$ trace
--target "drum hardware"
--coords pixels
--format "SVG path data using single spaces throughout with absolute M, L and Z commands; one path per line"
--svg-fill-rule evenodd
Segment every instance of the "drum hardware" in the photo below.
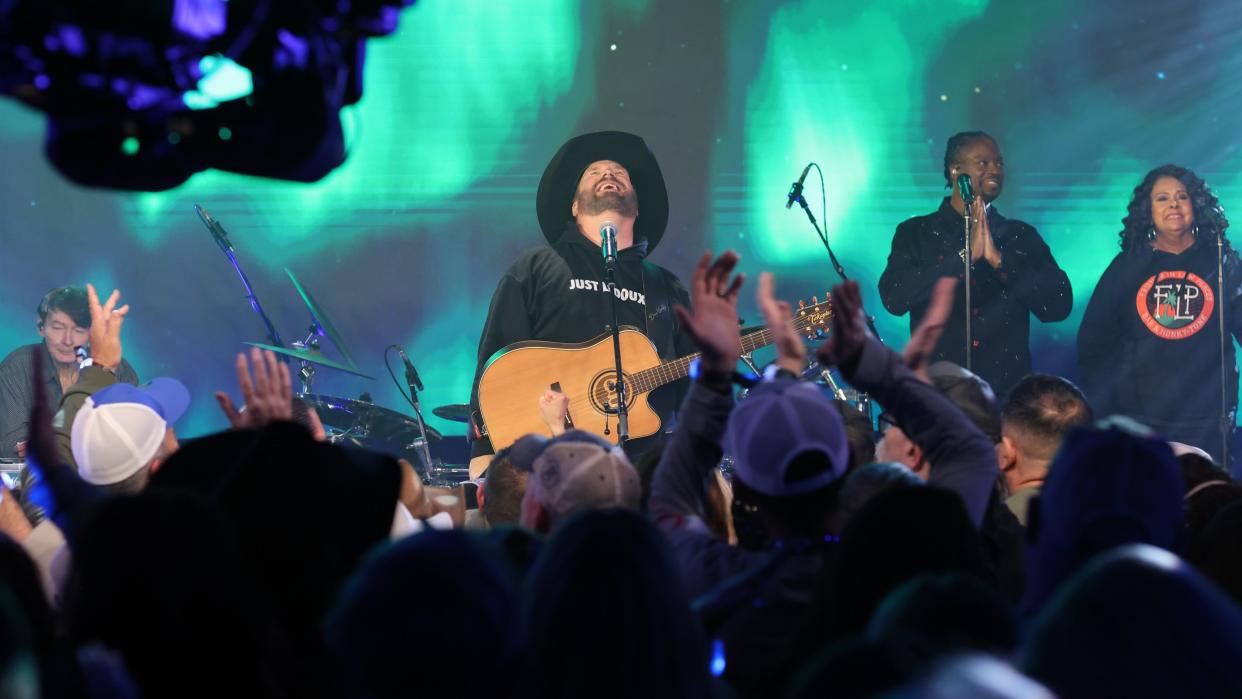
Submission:
M 236 257 L 234 248 L 223 227 L 200 206 L 195 205 L 196 212 L 241 279 L 250 306 L 261 318 L 267 331 L 267 343 L 246 342 L 247 345 L 270 351 L 299 362 L 298 378 L 301 390 L 297 395 L 316 410 L 330 442 L 357 445 L 411 461 L 422 466 L 420 475 L 429 482 L 457 484 L 456 472 L 463 469 L 448 467 L 430 457 L 427 447 L 443 437 L 434 428 L 424 425 L 426 431 L 415 428 L 416 423 L 402 414 L 374 404 L 369 394 L 364 393 L 357 400 L 313 393 L 316 369 L 321 367 L 371 380 L 375 378 L 360 370 L 347 345 L 326 312 L 290 269 L 284 271 L 308 310 L 310 321 L 306 337 L 287 346 L 263 309 Z M 326 336 L 340 356 L 340 360 L 329 359 L 322 351 L 322 340 Z
M 753 352 L 745 352 L 740 355 L 739 358 L 757 377 L 761 377 L 763 373 L 753 360 Z
M 306 306 L 310 316 L 310 326 L 308 336 L 304 341 L 292 343 L 292 348 L 287 348 L 270 319 L 264 311 L 236 257 L 235 249 L 222 225 L 200 206 L 195 204 L 195 211 L 233 267 L 241 280 L 251 307 L 261 318 L 267 330 L 268 343 L 248 342 L 244 344 L 268 350 L 296 359 L 302 364 L 299 373 L 303 393 L 309 393 L 312 388 L 315 370 L 313 365 L 323 366 L 369 379 L 375 378 L 362 373 L 359 369 L 343 339 L 327 315 L 290 269 L 283 269 Z M 345 361 L 339 362 L 327 359 L 321 352 L 319 338 L 327 336 Z
M 279 347 L 283 347 L 284 343 L 272 322 L 263 309 L 248 279 L 236 257 L 235 249 L 222 225 L 216 220 L 200 205 L 195 204 L 194 208 L 198 217 L 207 228 L 218 246 L 225 255 L 238 275 L 246 292 L 246 296 L 252 309 L 259 315 L 265 326 L 270 344 Z
M 423 389 L 423 385 L 412 362 L 408 357 L 403 347 L 394 344 L 385 349 L 385 363 L 387 367 L 387 354 L 390 349 L 396 349 L 404 364 L 406 384 L 409 392 L 408 400 L 414 410 L 418 432 L 416 438 L 411 445 L 420 455 L 429 470 L 433 467 L 433 460 L 428 446 L 426 426 L 418 393 Z
M 818 373 L 819 377 L 817 382 L 822 382 L 829 390 L 834 397 L 840 400 L 849 400 L 845 392 L 836 381 L 829 369 L 824 367 L 817 362 L 812 362 L 803 376 Z
M 328 358 L 319 351 L 317 342 L 308 348 L 301 342 L 295 342 L 293 348 L 279 347 L 267 344 L 255 342 L 245 342 L 246 345 L 263 349 L 304 362 L 328 368 L 368 379 L 375 378 L 358 370 Z
M 465 423 L 469 422 L 470 410 L 469 404 L 447 404 L 433 408 L 432 413 L 439 418 L 451 421 Z
M 469 468 L 463 465 L 445 465 L 441 459 L 433 459 L 427 475 L 427 485 L 438 486 L 456 486 L 470 479 Z M 439 418 L 455 422 L 468 423 L 470 414 L 470 404 L 447 404 L 433 408 L 432 413 Z
M 753 350 L 750 351 L 746 351 L 740 354 L 739 358 L 752 372 L 756 377 L 763 377 L 763 372 L 753 360 Z M 743 336 L 766 329 L 766 326 L 753 326 L 747 327 L 743 325 L 739 317 L 739 324 L 741 327 L 738 333 Z
M 828 367 L 822 365 L 816 361 L 812 361 L 806 371 L 802 374 L 801 378 L 812 381 L 822 386 L 834 398 L 844 402 L 870 418 L 872 417 L 872 403 L 869 395 L 851 388 L 843 387 Z
M 435 468 L 424 463 L 414 443 L 417 439 L 417 428 L 413 420 L 405 415 L 373 403 L 370 394 L 364 393 L 356 399 L 317 394 L 298 394 L 300 398 L 316 410 L 331 443 L 351 444 L 368 448 L 399 458 L 409 459 L 412 463 L 422 465 L 421 474 L 425 479 L 435 474 Z M 427 438 L 430 442 L 439 441 L 443 437 L 434 427 L 426 426 Z

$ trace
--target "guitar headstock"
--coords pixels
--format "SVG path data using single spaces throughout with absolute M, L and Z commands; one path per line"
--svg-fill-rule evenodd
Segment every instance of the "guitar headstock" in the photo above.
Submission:
M 824 301 L 820 302 L 816 296 L 812 296 L 810 304 L 803 300 L 798 300 L 798 308 L 794 315 L 794 322 L 797 329 L 806 335 L 808 339 L 815 339 L 824 337 L 830 332 L 832 315 L 831 294 L 826 294 Z

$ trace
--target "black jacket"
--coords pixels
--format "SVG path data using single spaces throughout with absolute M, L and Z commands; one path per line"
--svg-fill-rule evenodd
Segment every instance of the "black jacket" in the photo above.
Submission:
M 995 269 L 982 258 L 972 266 L 972 312 L 973 371 L 988 381 L 998 396 L 1002 396 L 1025 375 L 1031 372 L 1030 335 L 1030 314 L 1046 323 L 1064 320 L 1072 309 L 1072 291 L 1068 277 L 1058 266 L 1049 249 L 1035 229 L 1022 221 L 1006 219 L 992 205 L 988 210 L 988 220 L 994 243 L 1002 257 L 1001 268 Z M 955 212 L 946 197 L 936 212 L 906 220 L 897 227 L 885 271 L 879 281 L 879 292 L 885 308 L 894 315 L 910 314 L 911 331 L 922 321 L 935 281 L 944 276 L 964 278 L 964 265 L 959 253 L 964 247 L 964 217 Z M 965 284 L 959 284 L 952 313 L 932 360 L 947 360 L 965 367 Z
M 821 602 L 823 576 L 833 568 L 836 547 L 789 541 L 771 551 L 750 551 L 714 537 L 704 523 L 706 508 L 703 483 L 722 458 L 722 440 L 733 405 L 731 385 L 713 385 L 700 380 L 689 389 L 676 430 L 669 440 L 653 478 L 649 509 L 670 541 L 688 589 L 712 638 L 723 640 L 729 657 L 725 677 L 747 696 L 769 696 L 773 693 L 753 691 L 786 671 L 795 647 L 817 620 L 815 609 Z M 996 474 L 995 449 L 990 439 L 934 387 L 917 379 L 896 354 L 873 339 L 867 342 L 856 365 L 840 368 L 851 385 L 868 392 L 895 417 L 912 440 L 923 448 L 932 464 L 928 484 L 957 492 L 976 526 L 983 520 Z
M 55 365 L 44 344 L 40 342 L 16 348 L 0 362 L 0 458 L 16 458 L 16 443 L 26 440 L 30 422 L 30 413 L 34 400 L 34 391 L 32 381 L 33 364 L 37 361 L 43 362 L 45 389 L 50 407 L 58 405 L 64 394 Z M 139 379 L 134 368 L 123 358 L 116 371 L 118 381 L 138 385 Z
M 515 342 L 531 340 L 571 343 L 588 341 L 606 333 L 611 322 L 612 306 L 606 290 L 604 265 L 600 248 L 571 226 L 555 245 L 531 249 L 519 256 L 502 277 L 494 293 L 480 339 L 471 398 L 473 423 L 478 424 L 478 380 L 488 360 L 499 350 Z M 688 293 L 673 273 L 646 261 L 646 244 L 642 242 L 618 252 L 617 279 L 619 324 L 643 331 L 654 343 L 661 358 L 669 359 L 694 353 L 697 348 L 676 322 L 672 304 L 691 307 Z M 679 392 L 661 390 L 653 394 L 651 404 L 668 428 Z M 492 452 L 490 442 L 484 437 L 474 441 L 471 457 Z M 539 409 L 532 401 L 531 411 Z
M 1097 415 L 1126 414 L 1177 439 L 1177 425 L 1192 422 L 1206 423 L 1209 435 L 1220 413 L 1220 360 L 1219 313 L 1225 312 L 1226 333 L 1242 337 L 1242 305 L 1236 302 L 1242 291 L 1242 262 L 1233 250 L 1225 258 L 1225 300 L 1217 292 L 1217 253 L 1214 240 L 1200 240 L 1179 255 L 1142 247 L 1117 254 L 1098 282 L 1083 317 L 1078 334 L 1078 358 L 1083 386 Z M 1239 380 L 1231 337 L 1226 341 L 1226 390 L 1231 410 L 1236 407 Z

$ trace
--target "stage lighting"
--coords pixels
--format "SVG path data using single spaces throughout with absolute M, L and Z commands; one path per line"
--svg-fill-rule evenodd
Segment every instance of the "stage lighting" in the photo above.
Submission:
M 153 191 L 173 188 L 207 168 L 296 181 L 317 181 L 343 162 L 346 155 L 338 111 L 361 99 L 366 40 L 395 32 L 400 11 L 415 0 L 125 0 L 103 4 L 90 0 L 0 0 L 0 92 L 48 114 L 45 150 L 50 161 L 69 179 L 87 186 Z

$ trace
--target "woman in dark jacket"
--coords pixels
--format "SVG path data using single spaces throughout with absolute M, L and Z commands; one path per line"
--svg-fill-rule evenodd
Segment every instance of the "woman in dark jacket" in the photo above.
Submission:
M 1201 447 L 1220 461 L 1224 436 L 1232 438 L 1238 391 L 1238 374 L 1232 337 L 1242 332 L 1242 306 L 1234 302 L 1242 291 L 1242 262 L 1224 237 L 1228 223 L 1215 195 L 1193 171 L 1174 165 L 1164 165 L 1149 172 L 1135 189 L 1119 236 L 1122 251 L 1114 258 L 1095 287 L 1078 333 L 1078 352 L 1082 383 L 1097 415 L 1126 414 L 1171 439 Z M 1219 284 L 1218 237 L 1222 244 L 1224 285 Z M 1227 429 L 1221 430 L 1223 394 Z M 1222 344 L 1224 349 L 1224 376 L 1221 369 Z M 1223 344 L 1220 320 L 1224 318 Z

